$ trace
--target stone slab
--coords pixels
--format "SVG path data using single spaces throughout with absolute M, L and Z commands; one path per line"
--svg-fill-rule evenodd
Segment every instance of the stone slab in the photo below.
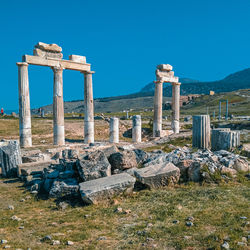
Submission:
M 62 48 L 56 44 L 49 44 L 41 42 L 38 42 L 35 46 L 35 48 L 38 48 L 42 50 L 56 53 L 60 53 L 62 52 Z
M 85 203 L 90 204 L 96 204 L 113 196 L 123 192 L 130 192 L 133 190 L 136 179 L 128 174 L 126 173 L 120 173 L 122 174 L 118 174 L 90 181 L 84 182 L 79 184 L 79 188 L 82 199 Z
M 167 71 L 167 72 L 172 70 L 174 68 L 169 64 L 161 64 L 157 66 L 158 69 L 162 71 Z
M 19 164 L 18 167 L 18 176 L 20 177 L 21 175 L 25 176 L 29 175 L 33 175 L 39 173 L 45 169 L 43 168 L 48 168 L 51 164 L 55 164 L 58 162 L 54 161 L 48 161 L 44 162 L 35 162 Z
M 69 60 L 71 60 L 75 62 L 84 63 L 86 63 L 86 57 L 85 56 L 75 55 L 69 55 Z
M 147 167 L 135 170 L 134 173 L 138 181 L 147 186 L 150 188 L 157 188 L 159 187 L 168 185 L 172 183 L 176 183 L 179 181 L 180 175 L 180 170 L 173 164 L 169 162 L 163 162 L 163 163 L 152 166 Z
M 33 55 L 36 56 L 42 57 L 45 58 L 54 58 L 61 59 L 63 58 L 63 54 L 61 53 L 55 53 L 47 51 L 44 51 L 40 49 L 36 48 L 33 51 Z

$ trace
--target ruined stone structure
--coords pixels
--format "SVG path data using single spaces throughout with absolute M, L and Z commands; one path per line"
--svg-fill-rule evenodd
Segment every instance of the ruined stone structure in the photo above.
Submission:
M 92 77 L 93 71 L 91 71 L 91 65 L 86 62 L 86 56 L 70 55 L 68 60 L 61 59 L 63 56 L 61 47 L 55 44 L 47 44 L 39 42 L 35 47 L 33 52 L 33 56 L 28 55 L 24 55 L 21 62 L 17 62 L 18 70 L 19 102 L 19 107 L 20 147 L 32 147 L 31 119 L 28 72 L 28 64 L 51 67 L 54 73 L 53 110 L 53 121 L 54 143 L 56 145 L 65 145 L 64 122 L 63 88 L 63 70 L 66 69 L 79 71 L 84 74 L 84 106 L 85 110 L 84 123 L 84 139 L 85 143 L 90 143 L 94 142 L 94 115 L 93 98 Z
M 154 111 L 153 132 L 153 136 L 156 137 L 161 137 L 162 135 L 162 97 L 163 93 L 162 92 L 163 84 L 164 82 L 173 84 L 172 85 L 173 92 L 172 99 L 172 126 L 174 133 L 179 133 L 179 118 L 180 96 L 180 87 L 179 78 L 174 76 L 174 72 L 172 70 L 172 66 L 168 64 L 162 64 L 157 66 L 156 73 L 155 89 L 154 102 Z
M 192 139 L 192 143 L 193 147 L 204 149 L 208 149 L 210 146 L 210 116 L 208 115 L 195 115 L 197 116 L 193 116 L 193 126 Z
M 140 143 L 141 141 L 141 116 L 139 115 L 135 115 L 134 117 L 133 115 L 132 121 L 133 125 L 132 130 L 132 141 L 136 143 Z
M 224 150 L 230 150 L 239 146 L 240 146 L 240 132 L 238 131 L 231 131 L 230 128 L 218 128 L 212 130 L 211 143 L 211 148 L 213 151 Z
M 111 118 L 110 119 L 110 143 L 119 143 L 119 118 L 113 117 Z

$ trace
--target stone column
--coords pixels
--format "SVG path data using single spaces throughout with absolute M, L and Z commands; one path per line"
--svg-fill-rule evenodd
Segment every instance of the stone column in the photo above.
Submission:
M 204 149 L 205 149 L 209 148 L 210 144 L 210 116 L 208 115 L 196 115 L 198 116 L 193 116 L 193 126 L 192 141 L 193 147 Z
M 225 119 L 228 120 L 228 100 L 226 100 L 226 114 Z
M 162 126 L 162 88 L 163 82 L 159 81 L 155 81 L 155 86 L 154 103 L 154 113 L 153 130 L 153 137 L 159 137 L 161 136 Z
M 229 150 L 236 147 L 240 146 L 240 132 L 238 131 L 230 131 L 230 129 L 228 128 L 218 128 L 212 130 L 211 143 L 211 147 L 213 151 L 224 150 Z
M 220 121 L 221 119 L 221 101 L 219 101 L 219 114 L 218 117 Z
M 86 144 L 93 143 L 94 143 L 94 106 L 93 95 L 92 78 L 92 74 L 95 72 L 84 72 L 84 108 L 85 112 L 84 117 L 84 141 Z
M 28 64 L 23 62 L 19 63 L 17 63 L 18 69 L 18 76 L 19 98 L 19 124 L 20 146 L 22 147 L 31 147 L 32 145 L 31 123 L 30 101 L 29 87 L 28 72 Z
M 119 119 L 115 117 L 111 117 L 110 120 L 110 143 L 119 143 Z
M 59 67 L 52 67 L 52 69 L 54 73 L 54 78 L 53 99 L 53 123 L 54 141 L 54 145 L 65 145 L 65 140 L 64 119 L 64 113 L 63 92 L 63 68 Z
M 139 115 L 134 115 L 132 121 L 133 125 L 132 130 L 132 141 L 136 143 L 140 143 L 141 141 L 141 116 Z
M 175 134 L 178 134 L 179 132 L 179 126 L 180 108 L 180 87 L 181 83 L 172 83 L 172 128 Z

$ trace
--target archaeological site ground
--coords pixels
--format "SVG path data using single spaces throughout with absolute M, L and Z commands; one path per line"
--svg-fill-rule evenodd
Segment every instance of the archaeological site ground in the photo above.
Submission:
M 154 95 L 143 96 L 135 95 L 94 100 L 92 75 L 95 74 L 85 56 L 70 55 L 68 59 L 63 59 L 62 48 L 56 44 L 48 44 L 41 42 L 34 46 L 33 55 L 23 55 L 21 62 L 17 62 L 19 112 L 0 115 L 0 247 L 12 249 L 249 249 L 250 231 L 249 191 L 250 185 L 250 89 L 239 89 L 235 91 L 215 93 L 214 89 L 207 94 L 193 94 L 181 95 L 182 84 L 170 64 L 160 64 L 151 69 L 155 71 L 154 88 Z M 30 97 L 29 64 L 51 68 L 54 75 L 53 90 L 53 104 L 31 110 Z M 64 70 L 71 70 L 81 74 L 84 87 L 83 101 L 63 102 L 63 74 Z M 163 94 L 165 82 L 171 89 L 171 95 L 167 97 Z

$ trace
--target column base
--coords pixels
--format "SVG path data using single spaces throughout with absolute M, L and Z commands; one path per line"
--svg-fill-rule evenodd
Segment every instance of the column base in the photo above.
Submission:
M 94 121 L 84 121 L 84 142 L 85 144 L 94 143 Z
M 64 126 L 62 126 L 54 125 L 54 130 L 53 128 L 54 134 L 54 145 L 58 145 L 60 146 L 65 145 L 65 133 Z
M 179 125 L 179 121 L 175 120 L 173 121 L 172 122 L 171 126 L 172 128 L 174 133 L 177 134 L 178 134 L 180 129 Z
M 29 128 L 25 129 L 24 128 L 21 132 L 20 130 L 20 147 L 25 148 L 32 147 L 32 140 L 31 129 Z

